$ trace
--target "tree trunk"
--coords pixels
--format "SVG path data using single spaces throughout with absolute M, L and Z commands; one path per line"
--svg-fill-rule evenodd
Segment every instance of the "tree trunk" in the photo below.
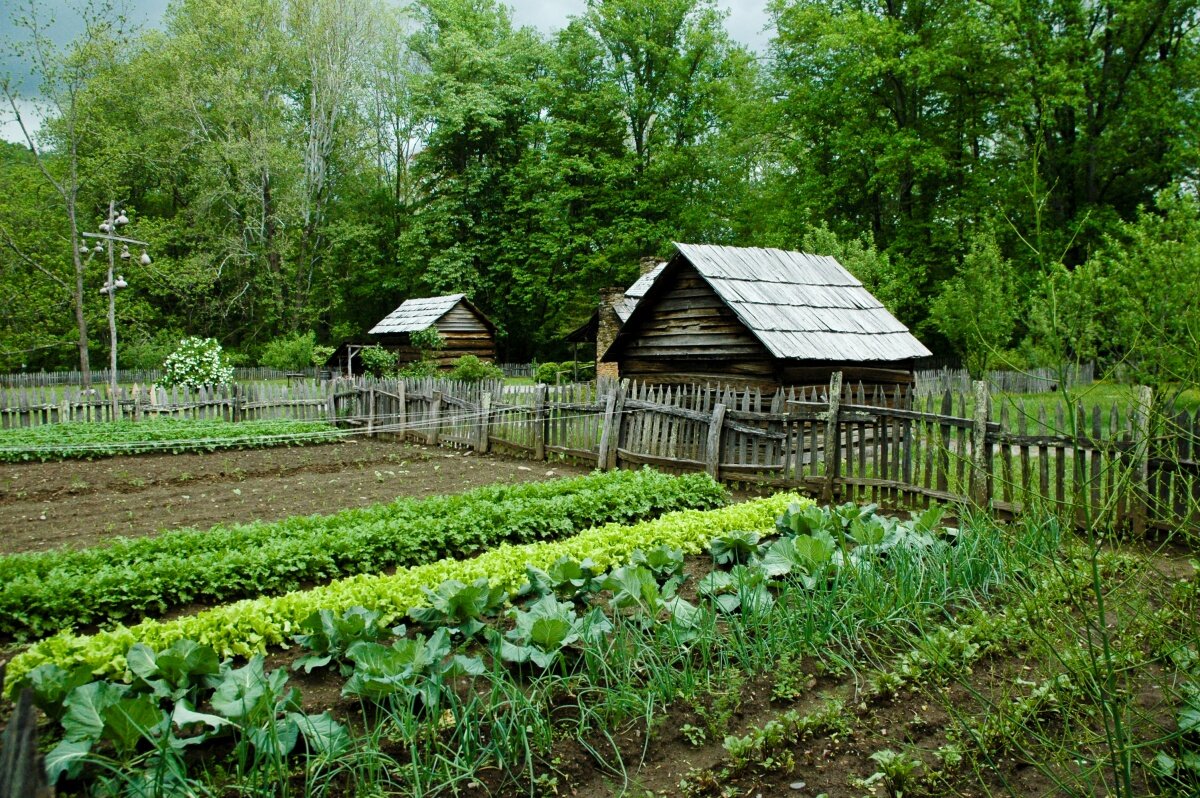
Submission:
M 90 385 L 90 367 L 87 330 L 84 302 L 84 279 L 85 273 L 83 260 L 79 248 L 80 244 L 74 198 L 69 198 L 67 204 L 67 208 L 70 225 L 71 246 L 75 275 L 75 285 L 73 293 L 73 299 L 75 318 L 78 331 L 78 348 L 82 386 L 87 389 Z

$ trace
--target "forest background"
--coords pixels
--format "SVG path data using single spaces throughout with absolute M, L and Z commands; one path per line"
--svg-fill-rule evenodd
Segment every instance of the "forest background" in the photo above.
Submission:
M 107 358 L 105 259 L 80 252 L 79 232 L 95 230 L 115 198 L 133 220 L 122 233 L 150 242 L 153 262 L 122 267 L 130 286 L 117 300 L 121 366 L 157 368 L 184 335 L 214 336 L 244 365 L 314 332 L 321 344 L 363 339 L 368 328 L 407 297 L 463 291 L 497 323 L 502 360 L 555 359 L 567 352 L 562 335 L 588 317 L 602 287 L 632 283 L 641 257 L 669 255 L 672 240 L 797 249 L 835 255 L 936 353 L 958 353 L 973 371 L 1092 359 L 1134 380 L 1196 382 L 1200 347 L 1200 205 L 1197 201 L 1199 63 L 1196 0 L 777 0 L 769 5 L 769 46 L 757 54 L 732 41 L 712 0 L 596 0 L 552 36 L 514 25 L 509 10 L 492 0 L 420 0 L 403 8 L 372 0 L 173 0 L 161 30 L 134 30 L 102 0 L 81 9 L 86 31 L 67 48 L 54 48 L 34 1 L 15 9 L 9 47 L 41 77 L 45 120 L 26 144 L 0 143 L 0 371 L 79 368 L 82 348 L 95 361 Z M 23 106 L 11 80 L 4 84 L 9 111 Z

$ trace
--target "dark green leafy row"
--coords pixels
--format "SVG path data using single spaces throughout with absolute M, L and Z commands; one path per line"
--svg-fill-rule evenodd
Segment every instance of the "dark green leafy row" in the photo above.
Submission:
M 281 521 L 216 527 L 206 532 L 187 530 L 122 542 L 103 548 L 11 555 L 0 559 L 0 635 L 25 640 L 81 625 L 129 621 L 193 602 L 215 603 L 243 597 L 287 592 L 308 583 L 434 561 L 444 557 L 466 557 L 501 543 L 520 543 L 563 537 L 602 523 L 635 521 L 678 509 L 715 507 L 725 502 L 725 491 L 705 475 L 673 477 L 647 470 L 596 473 L 586 477 L 533 484 L 488 486 L 463 494 L 419 500 L 411 499 L 323 516 L 294 517 Z
M 231 422 L 215 420 L 153 419 L 137 422 L 73 422 L 0 430 L 0 462 L 45 461 L 67 459 L 86 459 L 147 452 L 185 452 L 256 448 L 324 442 L 335 436 L 335 429 L 323 422 L 286 420 Z

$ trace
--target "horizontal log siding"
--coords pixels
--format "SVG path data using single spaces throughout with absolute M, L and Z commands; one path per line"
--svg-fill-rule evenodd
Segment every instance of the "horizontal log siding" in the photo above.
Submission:
M 774 368 L 770 354 L 744 326 L 716 294 L 690 266 L 684 266 L 665 293 L 654 301 L 638 325 L 620 360 L 620 376 L 663 384 L 674 384 L 736 380 L 765 385 L 775 384 Z

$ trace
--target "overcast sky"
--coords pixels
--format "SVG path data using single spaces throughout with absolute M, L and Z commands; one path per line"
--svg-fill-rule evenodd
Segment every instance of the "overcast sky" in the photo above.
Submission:
M 765 8 L 767 0 L 718 0 L 718 4 L 729 12 L 725 23 L 732 38 L 756 50 L 765 50 L 769 36 L 764 31 L 767 21 Z M 582 13 L 586 6 L 586 0 L 505 0 L 513 10 L 515 21 L 520 25 L 529 25 L 548 33 L 562 27 L 569 17 Z M 66 43 L 76 37 L 82 28 L 73 9 L 79 5 L 72 0 L 33 0 L 41 21 L 54 20 L 47 28 L 55 42 Z M 130 22 L 143 27 L 160 27 L 169 0 L 125 0 L 123 7 Z M 36 80 L 30 76 L 28 66 L 5 52 L 0 61 L 0 76 L 9 76 L 25 96 L 35 95 L 37 90 Z M 0 0 L 0 39 L 9 40 L 14 34 L 11 16 L 14 10 L 27 7 L 30 0 Z M 19 130 L 6 104 L 0 111 L 0 137 L 12 141 L 23 141 Z M 33 117 L 32 109 L 27 104 L 23 109 L 28 117 Z

